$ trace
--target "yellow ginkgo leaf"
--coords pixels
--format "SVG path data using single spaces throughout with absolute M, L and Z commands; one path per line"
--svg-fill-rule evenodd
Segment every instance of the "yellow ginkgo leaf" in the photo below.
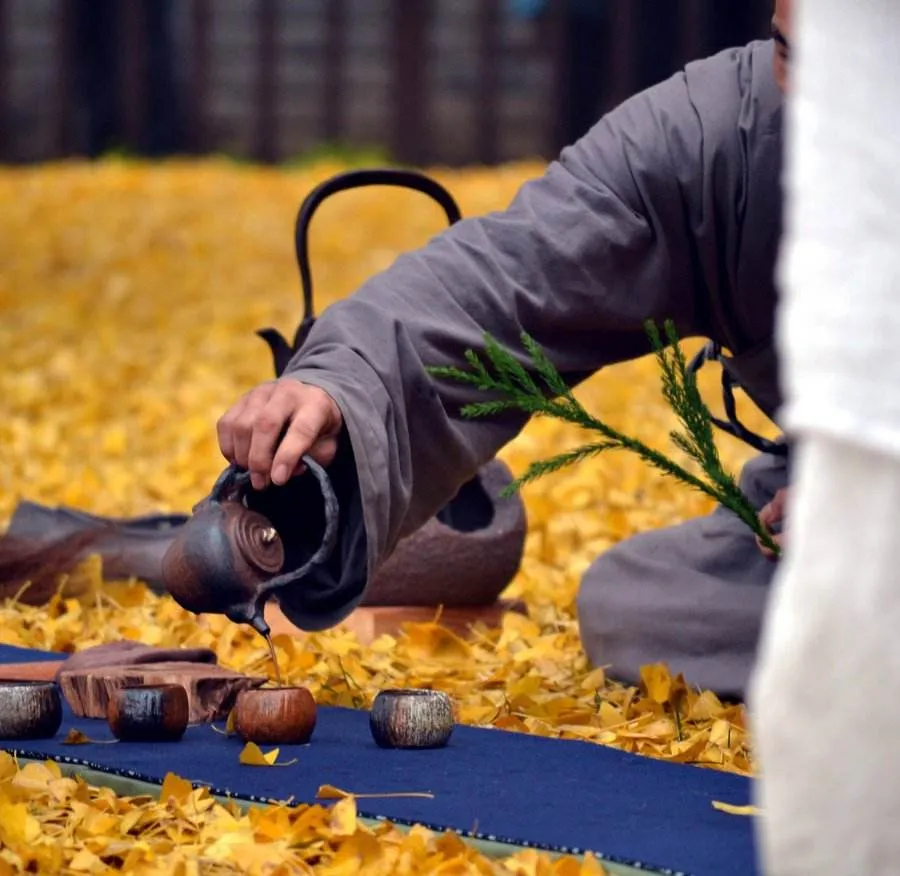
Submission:
M 353 797 L 343 797 L 332 807 L 329 820 L 329 827 L 336 836 L 351 836 L 357 829 L 357 808 Z
M 758 816 L 762 814 L 762 810 L 755 806 L 751 805 L 736 805 L 718 801 L 712 801 L 713 808 L 728 814 L 739 816 Z
M 76 853 L 69 863 L 69 869 L 78 872 L 86 872 L 98 871 L 104 867 L 103 861 L 87 849 L 83 849 Z
M 647 692 L 648 697 L 655 702 L 661 704 L 668 702 L 672 691 L 672 678 L 667 666 L 660 664 L 642 666 L 640 671 L 641 681 Z
M 316 796 L 319 799 L 339 799 L 344 797 L 355 796 L 349 792 L 348 792 L 329 784 L 319 786 Z
M 221 734 L 219 735 L 231 736 L 236 733 L 234 720 L 234 709 L 228 713 L 224 730 L 221 730 L 214 725 L 209 725 L 214 732 Z
M 0 847 L 4 844 L 33 843 L 41 834 L 41 827 L 39 821 L 29 813 L 29 808 L 27 804 L 9 802 L 0 797 Z
M 0 784 L 14 777 L 18 771 L 19 767 L 15 757 L 4 751 L 0 751 Z
M 241 751 L 239 757 L 239 762 L 244 765 L 257 766 L 288 766 L 297 762 L 296 758 L 283 763 L 276 762 L 281 749 L 276 748 L 265 754 L 256 743 L 248 742 Z
M 450 629 L 433 622 L 404 624 L 404 634 L 405 642 L 411 654 L 421 657 L 439 660 L 464 660 L 471 657 L 471 646 Z
M 69 745 L 92 744 L 112 744 L 119 741 L 115 739 L 107 740 L 95 740 L 89 737 L 77 729 L 72 729 L 67 733 L 66 737 L 62 740 L 62 744 Z
M 430 792 L 390 792 L 368 793 L 358 793 L 346 791 L 329 784 L 324 784 L 319 787 L 316 795 L 317 799 L 340 799 L 350 797 L 361 799 L 404 798 L 413 798 L 434 799 L 434 794 Z
M 188 800 L 193 790 L 191 782 L 173 773 L 168 773 L 165 777 L 160 792 L 160 801 L 165 804 L 172 798 L 177 803 L 183 803 Z

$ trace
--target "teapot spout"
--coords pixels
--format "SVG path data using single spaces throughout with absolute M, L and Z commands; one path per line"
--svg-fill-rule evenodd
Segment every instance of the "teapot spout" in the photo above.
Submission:
M 265 638 L 269 637 L 271 630 L 265 619 L 263 611 L 258 607 L 243 606 L 232 609 L 225 614 L 233 623 L 246 624 L 253 628 L 255 631 Z

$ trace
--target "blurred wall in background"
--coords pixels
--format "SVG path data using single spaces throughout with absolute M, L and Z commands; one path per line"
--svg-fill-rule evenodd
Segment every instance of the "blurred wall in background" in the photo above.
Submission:
M 323 150 L 375 150 L 392 159 L 415 164 L 487 164 L 524 158 L 551 158 L 617 102 L 675 72 L 688 61 L 768 35 L 772 0 L 23 0 L 0 0 L 0 162 L 32 162 L 72 156 L 96 156 L 115 150 L 151 156 L 217 153 L 258 161 L 289 161 Z

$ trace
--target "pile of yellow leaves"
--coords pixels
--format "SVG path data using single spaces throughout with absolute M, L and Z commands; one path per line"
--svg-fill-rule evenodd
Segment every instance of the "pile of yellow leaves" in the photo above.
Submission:
M 404 876 L 424 872 L 454 876 L 473 874 L 516 876 L 603 876 L 604 870 L 594 859 L 562 858 L 552 863 L 529 850 L 502 862 L 483 857 L 454 834 L 436 835 L 417 826 L 404 833 L 386 823 L 372 829 L 358 820 L 355 798 L 343 797 L 330 807 L 275 805 L 242 813 L 236 806 L 218 803 L 205 788 L 193 789 L 190 783 L 172 774 L 167 776 L 158 797 L 119 797 L 109 789 L 93 788 L 77 778 L 65 777 L 55 763 L 29 763 L 20 768 L 9 755 L 0 752 L 0 875 L 22 872 L 96 874 L 120 871 L 135 875 L 169 873 L 175 876 L 215 876 L 238 873 L 289 876 L 314 872 L 323 876 L 351 876 L 358 873 Z
M 0 527 L 21 499 L 73 506 L 108 516 L 187 510 L 207 493 L 224 464 L 216 448 L 215 421 L 240 394 L 273 374 L 268 349 L 253 333 L 271 324 L 290 337 L 302 313 L 291 231 L 298 203 L 314 185 L 342 168 L 325 164 L 293 171 L 239 167 L 222 160 L 151 165 L 115 163 L 0 170 L 0 200 L 4 205 L 0 282 Z M 385 636 L 366 648 L 342 628 L 301 640 L 277 639 L 278 659 L 287 678 L 307 684 L 322 703 L 364 706 L 386 685 L 431 686 L 454 695 L 462 722 L 544 735 L 586 739 L 645 755 L 746 773 L 751 771 L 743 712 L 670 676 L 665 667 L 647 667 L 640 687 L 622 687 L 588 666 L 578 642 L 573 603 L 579 577 L 597 555 L 624 537 L 710 511 L 705 498 L 662 478 L 630 455 L 597 457 L 526 488 L 529 530 L 525 561 L 508 594 L 526 600 L 529 616 L 508 615 L 498 629 L 477 628 L 464 639 L 435 623 L 412 625 L 396 640 Z M 57 598 L 49 608 L 0 607 L 0 643 L 69 651 L 126 637 L 154 645 L 200 645 L 214 648 L 224 665 L 255 672 L 272 672 L 262 640 L 217 616 L 197 618 L 133 583 L 100 588 L 100 569 L 88 562 L 71 585 L 78 598 Z M 310 246 L 318 312 L 444 226 L 439 208 L 415 193 L 370 189 L 338 195 L 323 206 L 312 224 Z M 176 848 L 179 837 L 228 870 L 254 835 L 313 818 L 317 845 L 337 869 L 350 848 L 377 855 L 415 856 L 421 872 L 438 872 L 441 860 L 464 860 L 454 841 L 352 832 L 342 839 L 324 813 L 297 815 L 276 809 L 258 821 L 239 819 L 202 797 L 183 795 L 159 809 L 133 855 L 167 855 L 187 872 L 192 867 Z M 650 358 L 607 370 L 578 389 L 589 411 L 668 452 L 672 415 L 661 398 L 655 361 Z M 26 837 L 30 816 L 57 827 L 83 855 L 83 870 L 123 841 L 112 828 L 90 832 L 75 813 L 94 820 L 134 804 L 45 775 L 42 789 L 16 817 Z M 469 216 L 505 206 L 522 182 L 542 170 L 531 164 L 496 169 L 436 172 Z M 502 455 L 515 472 L 580 438 L 574 430 L 555 421 L 534 422 Z M 748 456 L 746 447 L 722 437 L 723 460 L 735 471 Z M 715 373 L 702 378 L 711 406 L 718 409 Z M 748 424 L 769 433 L 758 415 L 740 408 Z M 271 861 L 284 851 L 273 839 Z

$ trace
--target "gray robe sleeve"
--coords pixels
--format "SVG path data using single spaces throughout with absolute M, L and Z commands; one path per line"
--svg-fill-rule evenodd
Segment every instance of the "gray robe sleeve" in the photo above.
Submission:
M 486 331 L 512 351 L 521 351 L 521 332 L 531 334 L 573 386 L 602 367 L 649 353 L 644 321 L 673 319 L 682 337 L 712 334 L 714 317 L 706 278 L 718 269 L 704 260 L 697 237 L 714 235 L 716 190 L 740 173 L 740 149 L 721 133 L 738 130 L 744 58 L 742 50 L 713 57 L 635 97 L 602 119 L 582 140 L 564 150 L 543 176 L 524 185 L 506 210 L 459 222 L 366 283 L 356 293 L 326 309 L 286 375 L 328 391 L 343 413 L 347 438 L 332 468 L 342 494 L 342 542 L 329 568 L 280 597 L 285 612 L 304 629 L 321 629 L 339 622 L 360 602 L 366 582 L 402 538 L 428 521 L 470 477 L 525 425 L 523 416 L 470 420 L 460 416 L 461 406 L 486 397 L 470 387 L 431 378 L 428 366 L 462 364 L 467 349 L 481 349 Z M 698 88 L 704 108 L 694 99 Z

